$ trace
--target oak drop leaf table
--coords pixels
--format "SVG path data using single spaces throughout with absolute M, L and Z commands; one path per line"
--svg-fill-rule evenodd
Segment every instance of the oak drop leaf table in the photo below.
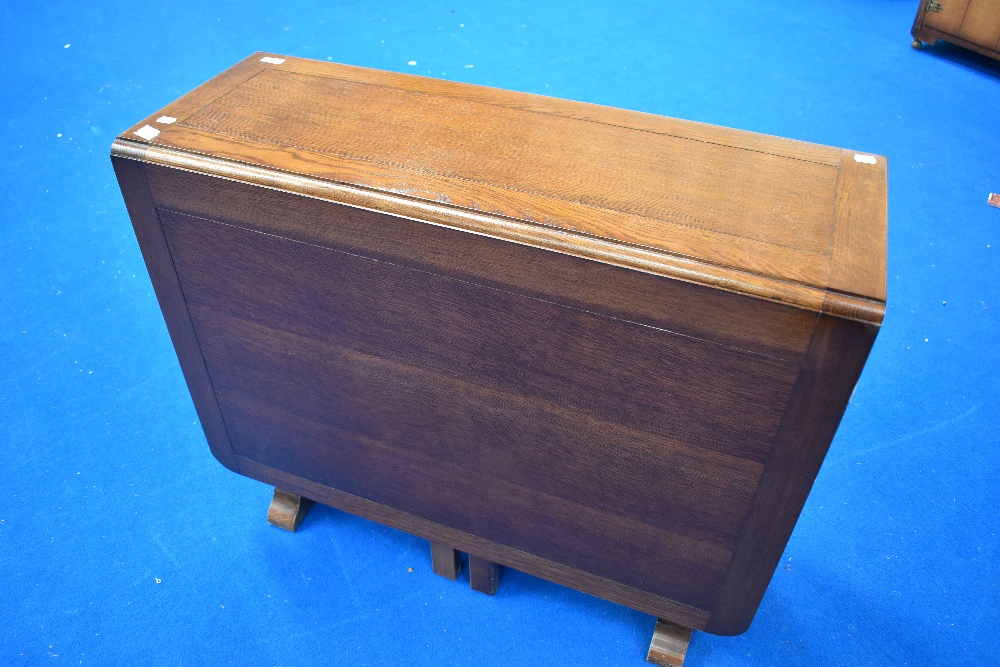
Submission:
M 504 565 L 658 616 L 648 659 L 662 665 L 682 663 L 692 629 L 734 635 L 748 629 L 875 340 L 884 313 L 887 208 L 885 157 L 607 107 L 258 52 L 119 135 L 111 155 L 137 238 L 211 450 L 224 466 L 276 488 L 268 519 L 293 531 L 315 500 L 430 539 L 434 571 L 454 579 L 467 551 L 472 587 L 492 594 Z

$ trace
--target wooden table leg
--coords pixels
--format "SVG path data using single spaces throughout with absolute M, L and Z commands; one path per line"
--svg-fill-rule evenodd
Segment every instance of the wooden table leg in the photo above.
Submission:
M 692 634 L 692 630 L 674 624 L 658 618 L 653 634 L 647 656 L 647 661 L 661 667 L 681 667 L 684 662 Z
M 461 563 L 458 551 L 445 545 L 431 541 L 431 551 L 433 571 L 437 574 L 452 580 L 455 580 L 461 570 Z
M 295 532 L 314 504 L 314 501 L 276 488 L 268 511 L 268 523 L 291 532 Z
M 498 586 L 499 576 L 499 565 L 488 560 L 469 554 L 469 572 L 471 589 L 491 595 L 495 594 Z

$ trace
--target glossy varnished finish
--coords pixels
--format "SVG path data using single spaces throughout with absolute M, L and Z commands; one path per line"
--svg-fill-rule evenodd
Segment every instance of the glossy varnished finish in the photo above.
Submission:
M 143 122 L 162 130 L 150 143 L 127 131 L 115 145 L 116 165 L 136 231 L 214 453 L 232 469 L 286 490 L 420 534 L 435 543 L 434 570 L 454 570 L 455 549 L 470 552 L 470 580 L 479 590 L 494 591 L 501 563 L 649 612 L 677 624 L 724 634 L 740 633 L 751 621 L 839 421 L 881 321 L 885 295 L 885 158 L 585 104 L 297 59 L 269 66 L 259 53 Z M 178 118 L 172 126 L 154 123 L 161 114 Z

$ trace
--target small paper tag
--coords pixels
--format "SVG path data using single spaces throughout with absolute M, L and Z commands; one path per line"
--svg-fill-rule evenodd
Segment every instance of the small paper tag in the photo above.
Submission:
M 259 60 L 266 63 L 278 65 L 284 63 L 285 59 L 270 57 L 264 57 Z
M 990 193 L 987 202 L 990 205 L 994 207 L 1000 208 L 1000 194 L 994 193 Z
M 156 122 L 166 124 L 172 124 L 178 120 L 174 117 L 168 116 L 162 116 L 158 118 L 157 117 Z
M 854 159 L 856 162 L 868 164 L 876 164 L 877 160 L 876 160 L 875 156 L 860 154 L 855 154 Z
M 151 140 L 155 138 L 160 132 L 159 130 L 149 125 L 146 125 L 134 132 L 134 133 L 142 138 L 147 140 Z

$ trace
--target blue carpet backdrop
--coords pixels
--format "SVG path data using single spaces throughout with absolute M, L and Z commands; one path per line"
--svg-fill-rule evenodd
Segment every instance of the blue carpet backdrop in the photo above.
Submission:
M 115 134 L 247 55 L 262 50 L 495 86 L 639 110 L 883 154 L 890 160 L 889 303 L 886 321 L 838 435 L 751 630 L 733 639 L 695 633 L 689 665 L 999 665 L 1000 494 L 997 402 L 1000 210 L 986 206 L 987 193 L 1000 190 L 1000 64 L 944 44 L 916 53 L 908 35 L 917 0 L 726 2 L 297 2 L 0 2 L 0 648 L 2 665 L 642 665 L 654 618 L 506 569 L 494 599 L 432 575 L 426 541 L 319 506 L 293 536 L 264 521 L 271 489 L 227 471 L 210 456 L 166 332 L 107 155 Z

